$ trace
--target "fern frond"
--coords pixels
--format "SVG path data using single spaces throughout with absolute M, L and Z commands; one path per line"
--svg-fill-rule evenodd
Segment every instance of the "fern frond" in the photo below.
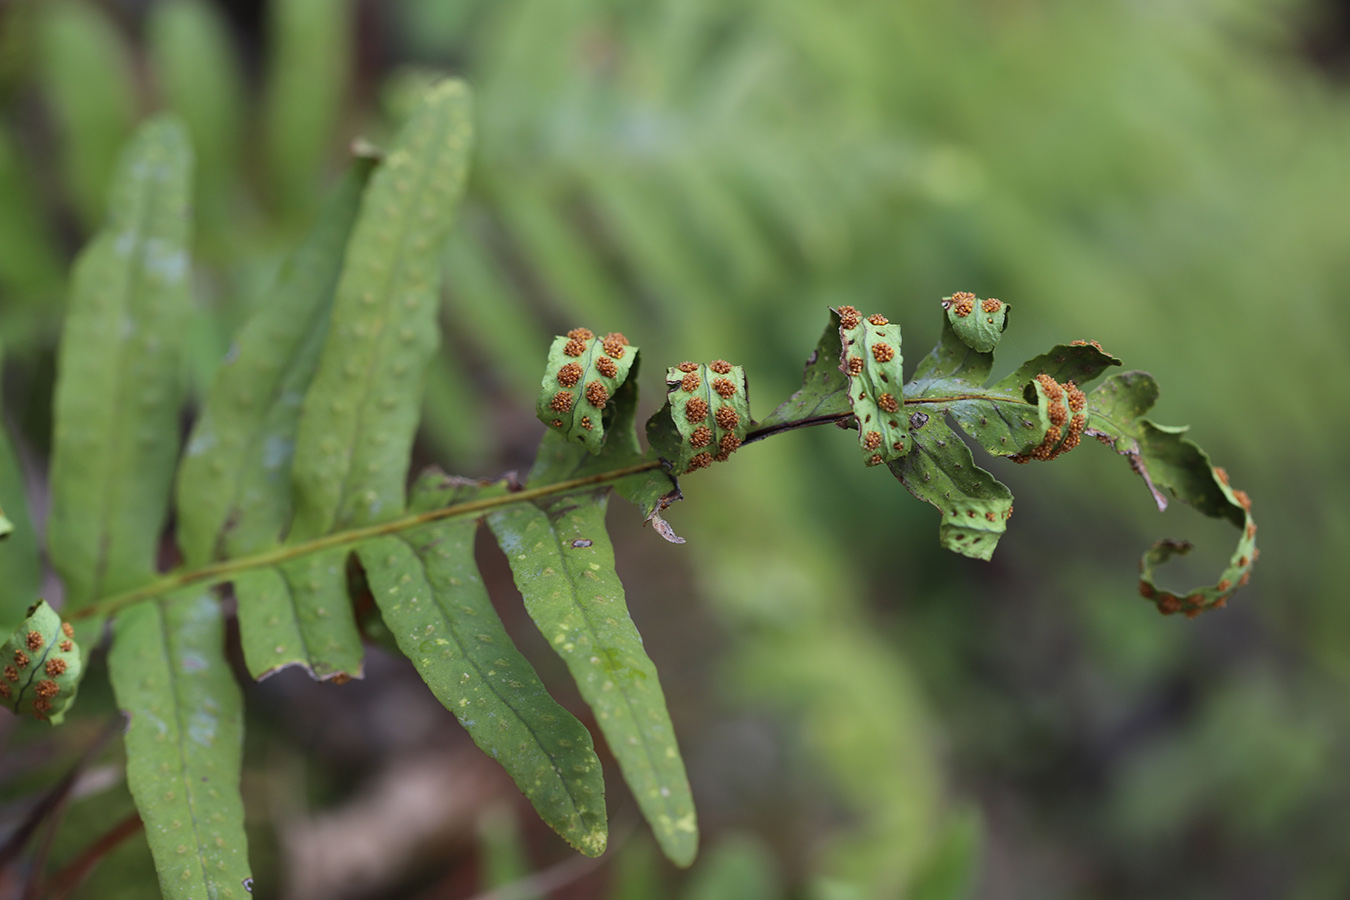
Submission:
M 243 736 L 242 695 L 225 654 L 225 629 L 217 599 L 210 590 L 188 590 L 127 609 L 116 617 L 108 668 L 118 705 L 127 714 L 127 780 L 142 819 L 165 897 L 172 900 L 208 897 L 245 899 L 250 876 L 242 799 L 239 790 Z
M 67 319 L 58 359 L 51 475 L 52 506 L 48 528 L 50 556 L 64 583 L 67 615 L 97 599 L 152 579 L 177 453 L 177 425 L 182 403 L 180 343 L 190 307 L 189 268 L 191 152 L 183 126 L 168 116 L 144 124 L 122 157 L 110 197 L 108 223 L 76 261 Z

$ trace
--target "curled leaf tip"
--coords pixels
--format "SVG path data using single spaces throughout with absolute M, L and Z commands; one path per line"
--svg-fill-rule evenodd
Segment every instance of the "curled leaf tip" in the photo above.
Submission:
M 1144 553 L 1141 562 L 1140 594 L 1168 616 L 1179 612 L 1191 618 L 1203 611 L 1224 607 L 1234 592 L 1248 583 L 1252 566 L 1259 553 L 1255 545 L 1256 525 L 1252 515 L 1252 501 L 1246 492 L 1233 487 L 1226 469 L 1213 465 L 1205 451 L 1185 436 L 1186 428 L 1157 425 L 1144 416 L 1159 396 L 1156 383 L 1144 372 L 1125 372 L 1107 379 L 1087 397 L 1086 411 L 1089 421 L 1086 432 L 1120 453 L 1146 484 L 1161 510 L 1167 507 L 1169 496 L 1186 502 L 1208 517 L 1226 520 L 1240 530 L 1239 540 L 1224 571 L 1213 585 L 1181 593 L 1160 588 L 1154 572 L 1171 558 L 1190 552 L 1191 543 L 1172 539 L 1160 540 Z
M 957 292 L 948 297 L 944 297 L 942 303 L 954 332 L 968 347 L 982 353 L 989 353 L 996 347 L 1007 324 L 1009 305 L 992 297 L 981 301 L 971 292 Z

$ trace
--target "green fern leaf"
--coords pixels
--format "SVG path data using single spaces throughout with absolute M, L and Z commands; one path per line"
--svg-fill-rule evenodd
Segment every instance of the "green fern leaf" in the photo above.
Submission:
M 305 211 L 318 178 L 323 174 L 350 81 L 351 39 L 354 34 L 350 0 L 278 0 L 267 5 L 269 54 L 263 115 L 264 157 L 273 194 L 283 211 L 294 215 Z
M 350 547 L 339 547 L 305 554 L 277 564 L 271 576 L 251 572 L 235 585 L 239 601 L 241 640 L 250 674 L 259 679 L 290 665 L 303 665 L 315 678 L 341 681 L 362 675 L 363 648 L 348 596 L 347 562 Z
M 39 33 L 42 82 L 63 140 L 62 168 L 68 190 L 84 224 L 93 227 L 105 216 L 106 189 L 117 166 L 119 150 L 135 127 L 137 106 L 134 67 L 129 47 L 101 9 L 83 2 L 46 3 Z
M 896 427 L 908 430 L 908 451 L 887 462 L 892 472 L 914 496 L 935 506 L 940 513 L 939 542 L 946 548 L 974 558 L 989 560 L 1012 512 L 1012 492 L 976 464 L 968 446 L 948 425 L 949 418 L 987 452 L 1021 463 L 1050 460 L 1077 447 L 1083 436 L 1093 436 L 1115 448 L 1145 480 L 1161 509 L 1167 505 L 1164 489 L 1210 516 L 1226 519 L 1243 531 L 1238 546 L 1218 583 L 1180 594 L 1158 588 L 1153 575 L 1158 564 L 1191 548 L 1185 541 L 1161 540 L 1143 556 L 1139 591 L 1165 612 L 1195 613 L 1223 605 L 1234 590 L 1246 583 L 1257 552 L 1248 496 L 1229 486 L 1226 473 L 1213 465 L 1201 449 L 1181 436 L 1186 430 L 1155 425 L 1142 417 L 1157 397 L 1157 386 L 1146 373 L 1127 373 L 1110 378 L 1088 396 L 1081 388 L 1122 362 L 1089 340 L 1060 345 L 1026 362 L 1005 377 L 989 385 L 994 350 L 1007 324 L 1009 307 L 1001 301 L 958 292 L 943 299 L 945 317 L 941 339 L 905 385 Z M 899 363 L 899 331 L 887 336 L 885 318 L 872 316 L 866 325 L 853 307 L 841 307 L 832 317 L 805 368 L 803 387 L 776 409 L 751 436 L 752 441 L 783 430 L 831 421 L 856 428 L 863 438 L 882 407 L 875 378 L 866 377 L 880 361 L 858 332 L 873 331 L 896 352 L 882 354 Z M 648 426 L 656 446 L 670 426 L 656 420 Z M 881 379 L 895 381 L 899 366 Z M 866 352 L 848 352 L 860 340 Z M 905 444 L 898 436 L 892 445 L 898 452 Z
M 209 590 L 182 592 L 128 609 L 116 615 L 109 668 L 118 705 L 130 718 L 126 734 L 128 783 L 141 816 L 166 899 L 246 898 L 250 877 L 242 802 L 239 792 L 243 726 L 241 693 L 224 655 L 225 631 L 219 605 Z
M 257 314 L 245 325 L 215 379 L 188 441 L 177 479 L 178 543 L 189 564 L 200 564 L 222 556 L 236 557 L 271 547 L 281 539 L 291 518 L 290 472 L 302 397 L 312 381 L 329 320 L 335 289 L 363 188 L 373 166 L 373 161 L 359 158 L 322 210 L 315 228 L 286 264 Z
M 880 314 L 874 314 L 865 320 L 854 308 L 846 306 L 837 311 L 840 317 L 841 365 L 849 378 L 848 399 L 858 426 L 859 442 L 866 465 L 872 466 L 899 459 L 909 451 L 907 430 L 901 410 L 901 387 L 903 383 L 900 328 Z
M 555 339 L 550 349 L 536 407 L 537 417 L 552 429 L 581 444 L 592 454 L 598 454 L 604 444 L 606 421 L 614 416 L 610 400 L 629 376 L 631 368 L 638 355 L 638 348 L 631 346 L 622 334 L 610 333 L 601 339 L 588 329 L 578 328 Z
M 51 482 L 50 555 L 65 584 L 67 615 L 103 595 L 139 585 L 151 579 L 177 451 L 178 417 L 182 403 L 180 343 L 190 305 L 188 249 L 191 154 L 184 129 L 174 118 L 159 117 L 142 126 L 122 158 L 110 198 L 108 223 L 76 262 L 69 311 L 58 358 Z
M 351 239 L 319 367 L 303 405 L 295 452 L 296 513 L 290 536 L 299 540 L 394 517 L 402 512 L 409 456 L 420 407 L 425 365 L 436 349 L 440 254 L 464 183 L 471 139 L 470 96 L 462 82 L 447 81 L 431 89 L 410 116 L 367 188 Z
M 0 585 L 5 586 L 0 593 L 0 634 L 6 633 L 19 625 L 39 592 L 42 579 L 42 566 L 37 537 L 29 510 L 25 480 L 6 423 L 0 421 L 0 502 L 3 506 L 0 517 L 7 529 L 0 544 Z
M 623 588 L 614 569 L 613 549 L 604 522 L 608 492 L 581 492 L 563 495 L 540 505 L 521 503 L 488 514 L 488 523 L 507 557 L 529 613 L 550 645 L 562 657 L 586 702 L 591 706 L 608 744 L 666 855 L 679 865 L 689 865 L 697 851 L 698 833 L 691 793 L 655 667 L 643 649 L 641 639 L 627 611 Z
M 478 519 L 455 519 L 431 524 L 363 544 L 358 551 L 376 601 L 399 646 L 441 702 L 454 713 L 481 749 L 500 762 L 534 805 L 543 820 L 580 851 L 594 857 L 604 851 L 606 839 L 603 773 L 588 731 L 550 697 L 531 666 L 513 645 L 488 598 L 474 559 L 474 540 Z M 412 490 L 415 510 L 435 509 L 503 491 L 429 472 Z
M 742 445 L 752 423 L 749 407 L 747 382 L 743 369 L 721 359 L 706 365 L 685 362 L 669 369 L 666 376 L 667 402 L 648 432 L 653 449 L 669 462 L 674 474 L 683 474 L 726 460 Z
M 219 206 L 232 199 L 242 142 L 245 105 L 243 80 L 229 39 L 230 31 L 221 12 L 204 0 L 173 0 L 151 6 L 146 28 L 153 71 L 158 75 L 164 104 L 184 119 L 191 133 L 197 160 L 196 194 L 199 205 Z
M 50 720 L 52 724 L 60 724 L 74 699 L 82 670 L 82 657 L 71 626 L 64 623 L 44 600 L 40 600 L 27 610 L 26 616 L 0 648 L 0 705 L 15 712 Z
M 1240 530 L 1239 542 L 1217 583 L 1183 592 L 1167 591 L 1156 584 L 1155 568 L 1174 556 L 1190 552 L 1189 542 L 1167 539 L 1156 542 L 1141 559 L 1140 593 L 1166 615 L 1182 611 L 1190 618 L 1205 610 L 1223 607 L 1233 592 L 1246 584 L 1259 552 L 1255 543 L 1256 525 L 1251 512 L 1251 500 L 1245 492 L 1232 486 L 1225 470 L 1212 464 L 1206 452 L 1184 436 L 1186 428 L 1157 425 L 1142 415 L 1150 409 L 1160 393 L 1152 377 L 1142 372 L 1124 372 L 1106 380 L 1086 398 L 1087 423 L 1085 433 L 1107 444 L 1127 459 L 1132 469 L 1143 479 L 1161 510 L 1167 508 L 1167 493 L 1193 506 L 1204 515 L 1228 521 Z

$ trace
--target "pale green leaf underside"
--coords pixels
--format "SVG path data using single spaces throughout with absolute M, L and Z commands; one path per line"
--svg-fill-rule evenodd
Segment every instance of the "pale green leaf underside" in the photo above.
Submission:
M 613 549 L 605 527 L 606 494 L 569 494 L 553 501 L 546 509 L 530 504 L 514 505 L 489 514 L 488 522 L 508 560 L 530 615 L 550 645 L 562 657 L 586 702 L 590 705 L 625 778 L 666 855 L 680 866 L 690 864 L 697 850 L 698 832 L 690 789 L 656 670 L 627 611 L 623 589 L 614 569 Z
M 438 342 L 439 259 L 464 182 L 472 135 L 470 94 L 461 82 L 447 81 L 430 89 L 404 125 L 366 190 L 348 248 L 328 334 L 314 381 L 304 401 L 295 451 L 296 514 L 291 537 L 303 540 L 339 529 L 389 519 L 402 512 L 409 456 L 420 410 L 425 367 Z
M 243 884 L 250 876 L 239 783 L 242 746 L 242 697 L 224 655 L 225 632 L 219 605 L 209 591 L 184 592 L 127 609 L 116 617 L 109 666 L 117 702 L 130 718 L 126 735 L 128 783 L 144 824 L 164 895 L 169 900 L 242 900 L 249 895 Z
M 290 258 L 257 313 L 240 332 L 230 356 L 221 366 L 189 438 L 177 481 L 178 542 L 188 562 L 200 564 L 223 554 L 232 558 L 263 549 L 280 540 L 291 515 L 290 470 L 302 398 L 313 377 L 330 314 L 333 295 L 362 190 L 372 166 L 369 160 L 358 160 L 323 209 L 315 228 Z
M 250 674 L 259 680 L 289 665 L 302 665 L 316 678 L 362 677 L 363 648 L 348 596 L 346 570 L 347 548 L 337 548 L 302 556 L 270 569 L 255 570 L 235 577 L 234 586 L 238 599 L 241 642 Z
M 588 731 L 549 695 L 531 666 L 514 646 L 493 609 L 474 560 L 474 536 L 479 522 L 473 519 L 436 523 L 361 545 L 359 552 L 373 595 L 392 634 L 439 700 L 456 715 L 479 747 L 503 765 L 546 822 L 581 852 L 595 857 L 605 849 L 606 833 L 603 774 Z
M 0 634 L 7 633 L 23 619 L 29 606 L 37 599 L 42 579 L 42 566 L 38 543 L 27 501 L 25 479 L 5 424 L 0 421 L 0 518 L 8 522 L 12 528 L 0 543 L 0 584 L 4 585 L 4 593 L 0 595 Z
M 54 406 L 55 426 L 51 480 L 50 555 L 66 586 L 66 612 L 73 611 L 105 594 L 135 586 L 151 578 L 177 453 L 178 417 L 181 409 L 180 346 L 190 302 L 188 247 L 191 153 L 183 127 L 170 117 L 159 117 L 144 124 L 123 155 L 110 198 L 108 223 L 77 261 L 59 360 Z

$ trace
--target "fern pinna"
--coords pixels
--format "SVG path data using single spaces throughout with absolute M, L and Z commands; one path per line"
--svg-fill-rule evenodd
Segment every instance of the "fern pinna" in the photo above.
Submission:
M 604 519 L 611 491 L 640 506 L 662 537 L 681 542 L 663 515 L 680 496 L 677 478 L 727 459 L 745 445 L 796 428 L 833 423 L 855 432 L 864 465 L 887 467 L 912 494 L 938 508 L 940 544 L 966 556 L 988 560 L 1013 511 L 1010 491 L 979 466 L 953 424 L 987 452 L 1019 462 L 1051 460 L 1091 436 L 1125 457 L 1162 507 L 1174 496 L 1241 529 L 1233 560 L 1216 584 L 1181 593 L 1156 586 L 1154 568 L 1189 545 L 1163 540 L 1143 556 L 1140 591 L 1162 611 L 1192 614 L 1221 605 L 1247 578 L 1256 553 L 1250 503 L 1182 432 L 1145 419 L 1158 388 L 1145 372 L 1118 373 L 1085 388 L 1121 362 L 1090 341 L 1059 345 L 990 384 L 994 350 L 1008 321 L 1008 304 L 959 292 L 945 299 L 942 340 L 904 382 L 900 327 L 878 313 L 835 309 L 806 365 L 802 388 L 758 423 L 752 418 L 743 369 L 724 360 L 680 363 L 665 370 L 666 403 L 639 438 L 636 417 L 640 351 L 622 335 L 579 328 L 555 340 L 546 363 L 536 412 L 547 427 L 528 477 L 485 481 L 426 472 L 406 488 L 424 369 L 437 344 L 438 260 L 463 183 L 471 140 L 470 95 L 460 82 L 431 87 L 383 156 L 357 159 L 220 369 L 177 463 L 182 331 L 190 312 L 190 152 L 183 128 L 169 117 L 145 123 L 126 150 L 111 195 L 109 221 L 78 261 L 58 367 L 49 555 L 66 586 L 60 619 L 40 601 L 14 629 L 0 691 L 9 707 L 58 722 L 74 696 L 81 654 L 111 622 L 110 674 L 117 701 L 127 715 L 128 777 L 167 897 L 241 897 L 250 881 L 240 795 L 242 701 L 227 662 L 220 590 L 233 590 L 244 661 L 255 679 L 291 665 L 336 682 L 362 675 L 362 639 L 348 593 L 348 565 L 359 564 L 390 633 L 441 702 L 509 773 L 548 824 L 583 854 L 601 854 L 607 841 L 603 777 L 590 732 L 551 697 L 494 612 L 473 559 L 474 535 L 484 522 L 507 557 L 529 614 L 566 664 L 665 854 L 681 866 L 693 860 L 699 837 L 690 789 L 659 681 L 626 608 Z M 180 565 L 163 573 L 156 566 L 171 498 Z

